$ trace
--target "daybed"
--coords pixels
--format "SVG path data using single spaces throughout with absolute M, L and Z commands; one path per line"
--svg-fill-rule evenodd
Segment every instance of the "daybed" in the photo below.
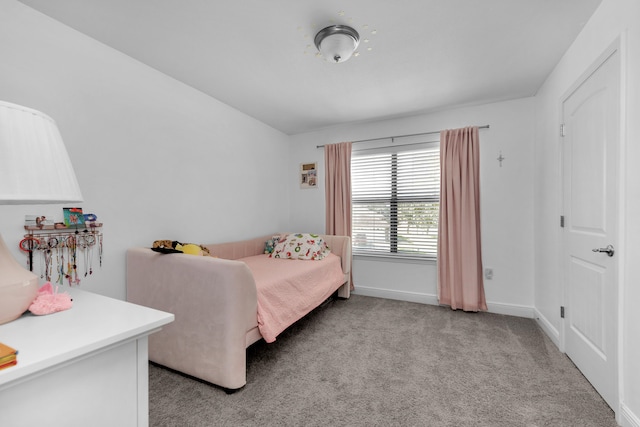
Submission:
M 186 254 L 161 254 L 146 248 L 132 248 L 127 251 L 127 301 L 175 314 L 175 321 L 149 337 L 149 357 L 151 361 L 231 390 L 243 387 L 246 383 L 246 348 L 263 337 L 269 343 L 282 331 L 318 306 L 337 291 L 338 297 L 346 298 L 350 297 L 351 239 L 346 236 L 319 235 L 330 249 L 330 253 L 321 260 L 274 259 L 265 254 L 265 244 L 273 235 L 243 241 L 205 245 L 212 256 L 197 256 Z M 299 269 L 316 270 L 311 272 Z

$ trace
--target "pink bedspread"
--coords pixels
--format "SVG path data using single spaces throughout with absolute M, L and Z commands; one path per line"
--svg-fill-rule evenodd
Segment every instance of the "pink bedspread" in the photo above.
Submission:
M 321 261 L 280 259 L 270 258 L 266 255 L 258 255 L 239 259 L 247 264 L 252 273 L 256 283 L 258 308 L 257 312 L 258 328 L 265 341 L 269 343 L 275 341 L 277 335 L 315 308 L 326 299 L 345 282 L 341 266 L 341 258 L 331 253 Z

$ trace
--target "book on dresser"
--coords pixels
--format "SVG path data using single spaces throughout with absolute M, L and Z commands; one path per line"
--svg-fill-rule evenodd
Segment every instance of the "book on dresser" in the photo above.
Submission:
M 9 368 L 7 367 L 13 366 L 17 364 L 17 356 L 18 352 L 11 347 L 0 342 L 0 369 Z

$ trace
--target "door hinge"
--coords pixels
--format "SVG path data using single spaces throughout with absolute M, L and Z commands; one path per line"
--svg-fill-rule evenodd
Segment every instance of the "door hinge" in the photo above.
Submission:
M 562 306 L 560 308 L 560 316 L 561 318 L 565 318 L 565 308 L 566 307 Z
M 564 228 L 565 221 L 565 217 L 563 215 L 561 216 L 560 217 L 560 227 L 563 228 Z
M 560 136 L 563 137 L 565 136 L 565 124 L 561 124 L 560 127 Z

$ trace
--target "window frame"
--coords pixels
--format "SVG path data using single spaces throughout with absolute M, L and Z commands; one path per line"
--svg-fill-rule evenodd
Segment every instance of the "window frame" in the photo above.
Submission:
M 425 188 L 425 193 L 430 195 L 414 198 L 414 202 L 436 204 L 436 209 L 439 214 L 440 192 L 440 161 L 439 152 L 440 140 L 433 141 L 385 146 L 371 148 L 353 149 L 352 162 L 359 157 L 370 156 L 377 154 L 390 154 L 390 169 L 389 173 L 390 183 L 390 194 L 388 198 L 377 196 L 370 198 L 358 199 L 352 194 L 352 229 L 355 237 L 356 231 L 354 224 L 357 219 L 353 209 L 358 205 L 363 205 L 375 203 L 389 204 L 389 251 L 359 249 L 353 244 L 353 255 L 357 257 L 375 258 L 393 260 L 437 261 L 437 229 L 438 215 L 436 215 L 436 240 L 435 245 L 424 245 L 425 249 L 430 251 L 424 254 L 418 254 L 407 251 L 398 251 L 399 231 L 400 223 L 398 218 L 400 206 L 404 203 L 411 203 L 411 198 L 399 196 L 398 191 L 399 174 L 398 169 L 398 154 L 404 152 L 429 150 L 437 152 L 436 164 L 434 173 L 430 175 L 437 183 L 437 192 L 433 194 L 433 188 L 429 191 Z

